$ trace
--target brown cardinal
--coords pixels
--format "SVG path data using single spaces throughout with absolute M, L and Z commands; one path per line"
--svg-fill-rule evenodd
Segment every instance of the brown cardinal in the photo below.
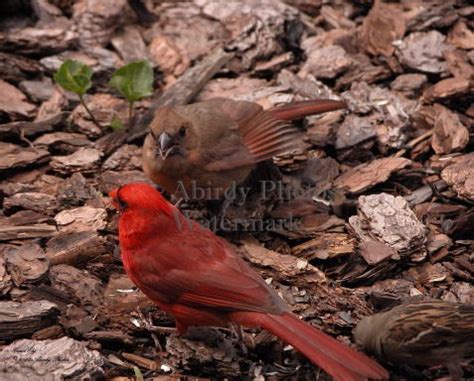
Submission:
M 459 373 L 459 363 L 462 359 L 474 357 L 474 305 L 447 302 L 435 300 L 404 304 L 387 311 L 363 318 L 357 326 L 354 335 L 357 343 L 384 360 L 398 364 L 422 365 L 426 366 L 445 365 L 450 368 L 450 372 Z
M 114 204 L 120 210 L 119 227 L 119 239 L 123 264 L 130 279 L 158 306 L 175 317 L 177 330 L 183 334 L 189 326 L 223 326 L 234 323 L 249 327 L 262 327 L 298 349 L 314 363 L 339 381 L 360 381 L 369 379 L 388 380 L 388 372 L 373 360 L 341 343 L 297 318 L 273 289 L 236 254 L 225 240 L 185 217 L 157 191 L 149 185 L 138 183 L 131 183 L 111 192 Z
M 293 103 L 267 110 L 255 103 L 221 98 L 211 100 L 173 108 L 167 107 L 159 109 L 150 125 L 150 134 L 146 137 L 143 149 L 143 170 L 150 178 L 168 192 L 174 194 L 184 190 L 188 198 L 194 198 L 196 188 L 206 189 L 206 194 L 211 194 L 218 198 L 231 186 L 240 184 L 246 179 L 257 164 L 296 147 L 302 142 L 302 133 L 288 122 L 306 116 L 340 109 L 346 106 L 344 102 L 332 100 L 312 100 Z

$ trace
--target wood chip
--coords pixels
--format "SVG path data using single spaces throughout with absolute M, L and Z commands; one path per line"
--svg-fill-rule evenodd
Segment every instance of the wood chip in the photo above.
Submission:
M 412 69 L 428 73 L 440 73 L 446 71 L 446 64 L 443 58 L 443 53 L 447 46 L 445 43 L 445 37 L 438 31 L 433 30 L 429 32 L 415 32 L 406 36 L 398 46 L 397 54 L 401 63 Z
M 457 114 L 442 106 L 437 104 L 433 107 L 436 111 L 436 117 L 434 127 L 434 132 L 431 144 L 434 151 L 438 154 L 446 154 L 461 150 L 469 143 L 469 132 L 465 126 L 461 122 Z
M 452 245 L 452 241 L 450 237 L 445 234 L 441 233 L 434 233 L 428 235 L 426 246 L 427 250 L 432 254 L 444 247 L 448 247 Z
M 149 50 L 149 54 L 153 62 L 161 71 L 167 75 L 180 76 L 190 65 L 190 61 L 187 55 L 183 55 L 181 51 L 174 43 L 172 39 L 165 35 L 157 34 L 152 40 L 148 48 Z
M 34 141 L 35 147 L 45 146 L 55 150 L 59 150 L 66 153 L 72 153 L 76 151 L 79 147 L 86 147 L 91 145 L 91 143 L 84 134 L 62 132 L 60 131 L 42 135 Z
M 80 45 L 84 48 L 89 48 L 97 46 L 106 46 L 110 41 L 114 32 L 120 25 L 122 21 L 126 5 L 126 0 L 81 0 L 76 2 L 73 7 L 73 19 L 77 27 Z
M 27 337 L 39 330 L 49 326 L 55 323 L 59 312 L 56 305 L 47 301 L 33 301 L 21 303 L 6 301 L 0 301 L 0 337 L 4 340 L 10 340 L 22 337 Z M 2 356 L 3 352 L 0 352 L 0 370 L 6 359 Z M 0 372 L 5 371 L 3 368 Z
M 373 55 L 381 55 L 389 57 L 394 53 L 395 49 L 393 42 L 402 38 L 405 32 L 405 21 L 398 5 L 388 4 L 381 1 L 374 1 L 373 5 L 368 15 L 364 19 L 361 32 L 360 45 L 365 50 Z
M 130 170 L 141 170 L 142 166 L 141 160 L 141 156 L 142 148 L 135 145 L 127 145 L 123 145 L 116 151 L 106 160 L 102 166 L 102 170 L 115 170 L 119 171 Z
M 461 96 L 469 92 L 472 87 L 470 80 L 467 78 L 457 77 L 445 79 L 440 81 L 428 88 L 423 92 L 423 100 L 427 102 L 432 102 L 437 100 L 441 100 L 452 97 L 457 96 Z
M 61 183 L 58 189 L 57 196 L 59 202 L 64 205 L 69 207 L 76 206 L 82 206 L 87 201 L 93 198 L 97 193 L 97 192 L 81 173 L 74 173 L 72 176 Z
M 39 330 L 33 333 L 32 338 L 34 340 L 39 340 L 56 339 L 61 337 L 64 336 L 64 332 L 63 328 L 59 325 L 53 325 Z
M 55 225 L 44 223 L 50 221 L 48 217 L 31 211 L 21 211 L 9 217 L 0 216 L 0 241 L 19 239 L 42 238 L 53 236 L 57 231 Z
M 245 257 L 254 264 L 265 267 L 269 267 L 277 271 L 278 275 L 284 278 L 290 278 L 298 276 L 309 275 L 309 277 L 305 276 L 305 281 L 320 283 L 326 281 L 326 276 L 320 270 L 308 263 L 307 259 L 296 258 L 288 255 L 284 255 L 274 251 L 262 247 L 255 239 L 248 238 L 242 241 Z
M 394 90 L 405 92 L 409 92 L 418 90 L 429 80 L 425 74 L 419 74 L 413 73 L 411 74 L 403 74 L 398 76 L 395 80 L 391 82 L 390 87 Z
M 102 190 L 106 193 L 111 191 L 111 190 L 130 182 L 143 182 L 153 184 L 145 175 L 141 170 L 132 170 L 130 171 L 106 171 L 101 174 L 100 178 Z
M 20 90 L 8 83 L 0 79 L 0 113 L 6 113 L 14 119 L 18 117 L 33 117 L 36 108 L 33 104 L 29 103 L 26 97 Z
M 50 98 L 42 103 L 35 118 L 35 122 L 47 121 L 53 118 L 62 114 L 63 109 L 67 108 L 68 104 L 67 97 L 63 91 L 55 87 Z
M 211 0 L 204 0 L 199 2 L 203 13 L 211 18 L 219 20 L 225 24 L 227 29 L 230 30 L 233 40 L 228 47 L 230 51 L 234 51 L 242 58 L 231 63 L 231 67 L 240 71 L 251 68 L 258 61 L 283 51 L 276 37 L 284 31 L 284 25 L 297 17 L 298 12 L 293 8 L 281 2 L 264 2 L 257 0 L 236 1 L 228 3 L 225 7 L 221 7 L 215 2 Z M 235 15 L 240 15 L 240 17 L 235 17 Z M 254 43 L 258 40 L 258 44 Z
M 359 143 L 367 140 L 376 136 L 376 131 L 374 125 L 369 118 L 362 118 L 355 115 L 350 115 L 345 118 L 343 123 L 340 126 L 337 132 L 337 137 L 335 145 L 336 149 L 341 149 L 351 147 Z
M 321 16 L 326 22 L 337 30 L 342 28 L 351 29 L 355 28 L 356 24 L 355 22 L 349 19 L 341 12 L 336 11 L 332 6 L 323 5 L 320 10 Z
M 466 24 L 463 20 L 459 20 L 450 31 L 448 35 L 447 42 L 459 48 L 469 50 L 474 48 L 474 32 Z
M 441 177 L 455 190 L 459 197 L 469 200 L 474 201 L 474 154 L 467 154 L 458 157 L 453 160 L 453 163 L 446 167 L 441 173 Z
M 306 48 L 307 60 L 303 65 L 297 76 L 304 77 L 309 74 L 313 74 L 315 78 L 330 79 L 345 71 L 353 65 L 353 61 L 342 47 L 337 45 L 328 46 L 314 49 Z
M 53 156 L 50 165 L 56 171 L 62 174 L 70 174 L 76 172 L 81 172 L 86 173 L 95 171 L 98 168 L 102 154 L 103 153 L 95 148 L 85 148 L 80 148 L 70 155 L 66 156 Z
M 125 64 L 135 61 L 144 60 L 147 56 L 147 49 L 144 41 L 140 32 L 138 28 L 134 26 L 125 26 L 120 32 L 116 34 L 112 37 L 111 42 L 115 49 L 119 53 Z
M 25 57 L 20 55 L 10 54 L 11 53 L 0 52 L 0 73 L 2 73 L 2 79 L 6 81 L 12 81 L 13 84 L 19 82 L 32 74 L 35 75 L 42 72 L 42 68 L 40 64 L 36 61 Z
M 352 193 L 359 193 L 387 180 L 393 172 L 404 168 L 411 164 L 411 160 L 404 158 L 391 158 L 389 157 L 375 160 L 369 163 L 365 163 L 351 169 L 341 175 L 334 181 L 334 185 L 338 188 L 345 189 Z
M 46 251 L 46 255 L 49 259 L 52 265 L 59 264 L 80 264 L 112 251 L 113 249 L 106 239 L 97 235 L 97 233 L 90 231 L 77 232 L 73 231 L 74 232 L 63 233 L 65 232 L 60 233 L 48 241 Z
M 359 237 L 363 241 L 375 241 L 384 243 L 396 250 L 397 254 L 404 255 L 416 252 L 423 248 L 426 238 L 427 231 L 425 226 L 419 221 L 414 213 L 409 207 L 406 201 L 400 196 L 395 197 L 385 193 L 359 197 L 358 215 L 349 218 L 349 223 Z
M 11 276 L 7 271 L 6 264 L 6 260 L 5 256 L 3 252 L 0 252 L 0 296 L 4 296 L 5 295 L 9 292 L 12 287 L 13 283 L 12 282 Z
M 157 362 L 132 353 L 123 352 L 122 355 L 123 358 L 137 365 L 142 368 L 150 370 L 156 370 L 157 368 Z
M 131 345 L 136 345 L 134 338 L 120 331 L 99 331 L 95 331 L 84 333 L 84 337 L 89 340 L 94 340 L 96 341 L 109 343 Z M 111 313 L 110 317 L 114 316 Z M 127 313 L 131 313 L 128 310 Z
M 445 50 L 444 54 L 443 54 L 446 61 L 449 72 L 455 77 L 471 79 L 474 78 L 474 67 L 472 64 L 474 61 L 474 59 L 469 60 L 469 56 L 466 52 L 459 49 L 454 49 L 452 50 Z
M 37 243 L 26 243 L 20 246 L 9 246 L 4 249 L 4 256 L 7 270 L 11 276 L 13 282 L 17 286 L 36 282 L 45 276 L 49 268 L 49 262 L 42 248 Z
M 74 209 L 64 210 L 60 212 L 55 216 L 55 220 L 61 232 L 72 232 L 93 231 L 105 229 L 106 224 L 105 220 L 107 216 L 105 209 L 101 208 L 96 208 L 89 206 L 83 206 Z
M 39 134 L 53 131 L 53 127 L 58 124 L 62 123 L 67 113 L 64 112 L 49 119 L 36 122 L 21 121 L 2 124 L 0 126 L 0 137 L 12 137 L 21 138 L 22 135 L 26 137 L 36 136 Z
M 43 163 L 49 158 L 49 152 L 43 149 L 24 148 L 13 144 L 8 143 L 0 142 L 0 171 L 5 170 L 9 170 L 19 168 L 23 168 L 34 164 Z
M 87 311 L 93 311 L 104 302 L 101 281 L 87 272 L 65 264 L 59 264 L 51 267 L 49 274 L 51 285 L 55 288 L 65 293 L 73 303 L 82 307 Z
M 86 344 L 67 337 L 54 340 L 42 340 L 40 341 L 23 339 L 15 342 L 4 348 L 0 353 L 0 373 L 4 374 L 7 379 L 16 380 L 22 379 L 35 380 L 44 379 L 45 373 L 53 380 L 69 379 L 84 380 L 89 379 L 89 380 L 102 378 L 104 374 L 102 367 L 104 362 L 99 352 L 87 349 Z
M 255 66 L 255 72 L 259 73 L 260 72 L 279 72 L 283 67 L 287 66 L 294 60 L 294 56 L 292 52 L 289 52 L 276 56 L 270 60 L 265 62 L 266 61 L 258 62 Z
M 104 313 L 107 314 L 114 323 L 125 328 L 129 329 L 131 324 L 130 319 L 131 314 L 135 311 L 138 305 L 141 309 L 153 305 L 153 304 L 133 283 L 126 275 L 118 274 L 112 274 L 109 279 L 104 295 L 105 300 L 103 308 L 105 309 Z M 137 328 L 141 329 L 141 325 Z
M 78 35 L 76 31 L 74 31 L 70 22 L 60 22 L 53 25 L 46 25 L 41 28 L 34 27 L 18 28 L 13 32 L 7 33 L 0 32 L 0 45 L 7 51 L 12 51 L 16 53 L 44 55 L 49 52 L 49 53 L 61 51 L 71 48 L 76 44 Z
M 382 242 L 377 241 L 363 240 L 359 246 L 360 254 L 365 261 L 370 265 L 376 265 L 390 258 L 396 256 L 397 252 L 394 248 Z
M 9 197 L 4 199 L 4 208 L 7 212 L 20 209 L 25 209 L 34 211 L 39 213 L 42 212 L 49 215 L 54 215 L 54 214 L 58 207 L 58 203 L 55 195 L 37 192 L 20 192 L 22 193 L 17 193 Z
M 355 250 L 355 240 L 345 233 L 332 233 L 328 234 L 318 234 L 315 238 L 293 247 L 291 251 L 293 255 L 304 258 L 309 261 L 316 259 L 320 259 L 322 260 L 345 256 L 352 254 Z

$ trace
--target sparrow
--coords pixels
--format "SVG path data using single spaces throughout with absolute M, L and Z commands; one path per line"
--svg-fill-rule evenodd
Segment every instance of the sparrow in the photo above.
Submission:
M 474 305 L 448 302 L 437 300 L 403 304 L 388 311 L 379 313 L 363 318 L 356 327 L 354 334 L 355 342 L 379 358 L 395 364 L 402 364 L 428 366 L 446 365 L 451 373 L 460 373 L 455 367 L 462 359 L 474 357 Z
M 345 108 L 346 104 L 342 101 L 330 100 L 313 100 L 292 103 L 265 110 L 258 103 L 220 98 L 177 107 L 164 107 L 156 111 L 143 147 L 143 170 L 149 178 L 170 194 L 184 193 L 192 200 L 197 188 L 211 190 L 205 194 L 210 194 L 218 200 L 226 190 L 245 181 L 258 164 L 301 145 L 303 138 L 302 132 L 288 122 L 306 116 Z

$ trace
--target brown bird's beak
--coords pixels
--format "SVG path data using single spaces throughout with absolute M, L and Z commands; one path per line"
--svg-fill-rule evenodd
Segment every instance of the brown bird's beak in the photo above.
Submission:
M 171 137 L 168 133 L 164 132 L 158 136 L 158 141 L 160 157 L 164 160 L 165 160 L 170 153 L 174 147 L 170 147 L 171 141 Z

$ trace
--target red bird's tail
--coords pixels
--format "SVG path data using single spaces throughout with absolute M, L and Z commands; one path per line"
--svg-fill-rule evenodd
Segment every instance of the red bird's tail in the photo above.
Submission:
M 378 380 L 388 380 L 389 376 L 387 371 L 375 361 L 363 354 L 343 344 L 299 319 L 295 315 L 288 313 L 284 313 L 280 315 L 245 312 L 243 313 L 238 313 L 238 319 L 242 325 L 253 326 L 257 323 L 260 327 L 265 329 L 292 346 L 306 356 L 309 360 L 332 376 L 337 381 L 364 381 L 369 379 Z
M 312 100 L 295 102 L 272 108 L 268 110 L 275 118 L 282 120 L 296 120 L 308 116 L 346 108 L 347 104 L 343 101 L 331 100 L 316 99 Z

